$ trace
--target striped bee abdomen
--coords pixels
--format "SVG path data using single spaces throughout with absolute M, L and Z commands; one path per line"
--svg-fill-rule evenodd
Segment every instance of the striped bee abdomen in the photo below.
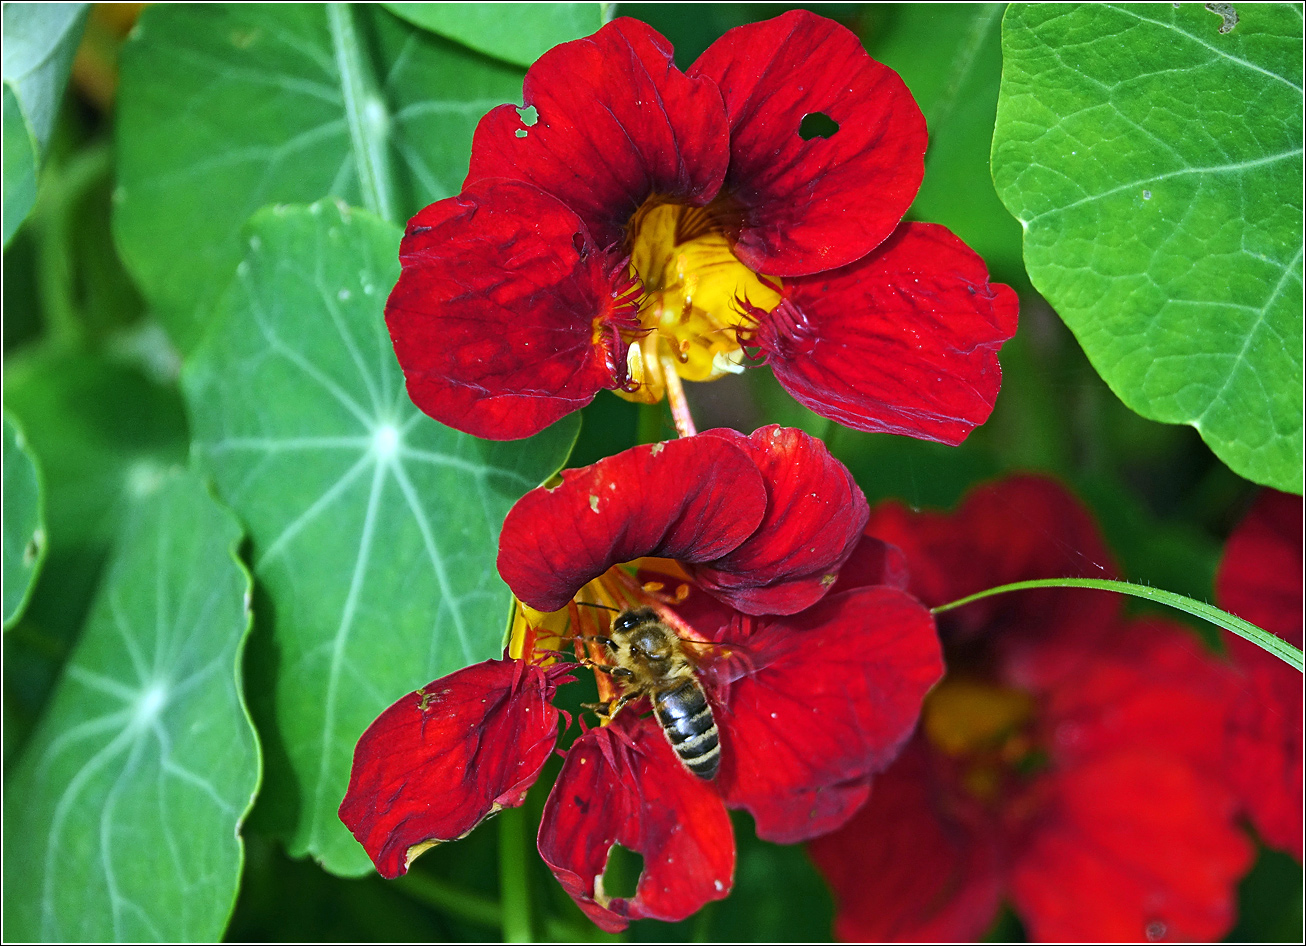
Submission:
M 656 716 L 672 747 L 687 769 L 695 775 L 706 780 L 714 778 L 719 768 L 720 754 L 718 730 L 704 691 L 695 678 L 688 677 L 672 688 L 654 694 L 652 701 Z

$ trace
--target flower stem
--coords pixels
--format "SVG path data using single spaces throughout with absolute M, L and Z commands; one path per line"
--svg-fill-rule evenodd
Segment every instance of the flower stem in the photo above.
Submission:
M 938 614 L 990 596 L 1013 591 L 1041 588 L 1084 588 L 1110 591 L 1133 596 L 1172 607 L 1215 624 L 1254 643 L 1288 663 L 1299 671 L 1303 670 L 1303 654 L 1302 650 L 1251 623 L 1213 606 L 1172 592 L 1126 582 L 1109 580 L 1065 578 L 1023 581 L 992 588 L 932 609 L 932 613 Z
M 483 926 L 497 929 L 502 923 L 502 911 L 498 902 L 479 893 L 425 874 L 414 871 L 397 880 L 398 887 L 414 899 L 422 902 L 450 916 Z
M 527 868 L 525 814 L 521 807 L 505 809 L 497 818 L 499 830 L 500 899 L 502 907 L 502 921 L 503 937 L 506 942 L 533 942 L 529 882 Z
M 328 3 L 326 11 L 349 129 L 353 154 L 365 208 L 391 222 L 397 222 L 390 152 L 391 115 L 377 84 L 374 70 L 356 30 L 352 5 L 344 3 Z
M 667 396 L 676 430 L 680 438 L 694 436 L 697 432 L 684 391 L 682 382 L 676 371 L 675 361 L 667 355 L 659 355 L 665 379 Z
M 37 275 L 46 330 L 55 344 L 75 346 L 84 339 L 85 331 L 75 294 L 71 237 L 77 222 L 74 217 L 82 201 L 93 188 L 107 178 L 112 168 L 112 151 L 108 145 L 101 143 L 77 153 L 59 167 L 49 169 L 43 180 L 33 224 L 37 237 Z

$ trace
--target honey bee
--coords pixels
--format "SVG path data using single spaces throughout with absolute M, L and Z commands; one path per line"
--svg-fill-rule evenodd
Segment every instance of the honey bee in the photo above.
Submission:
M 648 697 L 659 724 L 673 749 L 686 769 L 699 778 L 710 781 L 718 773 L 720 758 L 719 733 L 706 694 L 696 675 L 695 666 L 678 636 L 650 607 L 621 611 L 612 622 L 610 636 L 589 638 L 604 645 L 614 662 L 613 667 L 594 665 L 596 669 L 613 677 L 622 686 L 622 695 L 606 710 L 609 718 L 623 706 L 643 696 Z

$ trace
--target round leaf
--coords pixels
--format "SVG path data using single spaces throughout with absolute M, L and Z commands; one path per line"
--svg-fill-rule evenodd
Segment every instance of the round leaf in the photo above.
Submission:
M 310 207 L 263 211 L 251 222 L 247 256 L 220 308 L 218 323 L 182 377 L 192 416 L 196 454 L 251 532 L 255 573 L 270 602 L 270 635 L 254 643 L 255 693 L 268 699 L 254 708 L 270 745 L 265 815 L 295 856 L 311 852 L 331 871 L 350 874 L 370 871 L 370 860 L 337 818 L 357 739 L 376 716 L 401 695 L 465 665 L 501 655 L 510 595 L 494 569 L 499 530 L 511 503 L 558 468 L 576 437 L 572 418 L 527 441 L 495 444 L 452 431 L 420 414 L 408 398 L 383 319 L 384 300 L 398 276 L 399 229 L 363 212 L 325 201 Z
M 8 628 L 20 617 L 44 558 L 47 546 L 45 530 L 42 482 L 39 469 L 21 430 L 6 411 L 3 417 L 3 627 Z
M 5 362 L 4 405 L 18 419 L 36 455 L 40 457 L 45 489 L 45 513 L 50 550 L 44 569 L 49 578 L 36 586 L 27 615 L 46 627 L 68 635 L 81 628 L 108 551 L 131 507 L 148 495 L 171 466 L 186 462 L 188 438 L 180 393 L 175 386 L 155 383 L 134 366 L 93 354 L 41 345 Z
M 34 207 L 36 195 L 38 156 L 36 144 L 22 114 L 21 107 L 11 87 L 5 83 L 3 91 L 3 243 L 6 248 L 12 237 Z
M 602 3 L 386 3 L 386 8 L 406 20 L 493 57 L 528 68 L 546 51 L 556 45 L 591 34 L 603 25 Z
M 1235 27 L 1197 4 L 1043 5 L 1012 6 L 1003 24 L 1004 68 L 991 166 L 1000 197 L 1025 226 L 1024 255 L 1030 278 L 1076 335 L 1095 368 L 1127 406 L 1150 419 L 1193 425 L 1216 454 L 1237 473 L 1261 483 L 1300 493 L 1302 472 L 1302 17 L 1300 5 L 1240 5 Z
M 81 3 L 5 3 L 3 9 L 3 126 L 4 148 L 3 175 L 4 207 L 3 242 L 6 246 L 34 205 L 39 157 L 49 139 L 90 4 Z
M 179 346 L 189 351 L 241 256 L 240 228 L 259 207 L 276 202 L 308 202 L 330 195 L 361 205 L 372 195 L 398 222 L 432 201 L 457 193 L 467 170 L 472 133 L 479 118 L 492 107 L 520 97 L 522 72 L 409 25 L 374 5 L 158 5 L 147 10 L 123 50 L 118 111 L 118 186 L 114 231 L 123 259 Z
M 86 941 L 215 941 L 222 933 L 235 901 L 243 859 L 239 828 L 259 781 L 257 741 L 243 703 L 240 684 L 241 648 L 249 626 L 249 578 L 234 556 L 241 532 L 230 514 L 216 505 L 193 474 L 175 474 L 130 518 L 80 641 L 57 688 L 48 713 L 6 786 L 4 810 L 4 935 L 7 940 Z

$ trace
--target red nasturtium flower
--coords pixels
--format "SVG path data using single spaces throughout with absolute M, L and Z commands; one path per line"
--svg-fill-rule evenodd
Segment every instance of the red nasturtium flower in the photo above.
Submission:
M 729 30 L 684 73 L 674 66 L 668 41 L 640 21 L 618 18 L 591 36 L 553 48 L 528 70 L 522 91 L 526 110 L 503 104 L 480 120 L 462 193 L 427 207 L 411 220 L 399 251 L 403 272 L 387 303 L 386 318 L 413 402 L 438 421 L 484 438 L 526 437 L 590 402 L 601 388 L 650 404 L 663 398 L 670 373 L 702 382 L 765 359 L 785 388 L 806 407 L 848 426 L 958 443 L 990 414 L 1001 381 L 996 349 L 1016 332 L 1017 298 L 1009 287 L 989 283 L 984 261 L 942 226 L 900 222 L 921 183 L 927 138 L 923 116 L 897 73 L 869 58 L 852 32 L 815 14 L 794 10 L 772 20 Z M 833 134 L 803 137 L 803 121 L 816 113 L 838 125 Z
M 930 612 L 907 593 L 874 580 L 892 560 L 884 543 L 862 537 L 867 503 L 847 472 L 816 439 L 772 426 L 747 437 L 728 430 L 637 448 L 563 475 L 561 484 L 528 493 L 508 515 L 501 538 L 499 570 L 521 603 L 510 653 L 439 679 L 391 705 L 360 739 L 341 816 L 386 877 L 404 873 L 413 857 L 434 843 L 457 838 L 502 807 L 520 805 L 559 736 L 553 692 L 578 666 L 558 660 L 562 649 L 589 647 L 589 659 L 598 659 L 603 648 L 576 635 L 607 633 L 613 613 L 588 604 L 624 609 L 652 605 L 691 651 L 719 733 L 720 763 L 715 779 L 701 779 L 685 769 L 642 697 L 574 740 L 545 807 L 538 836 L 539 851 L 570 895 L 599 926 L 613 931 L 642 916 L 676 921 L 730 892 L 735 854 L 728 808 L 747 809 L 764 839 L 788 843 L 808 839 L 845 822 L 867 797 L 869 777 L 889 764 L 914 725 L 925 693 L 943 671 Z M 645 865 L 633 898 L 609 896 L 601 878 L 614 844 L 640 853 Z M 850 555 L 856 553 L 859 588 L 827 594 Z M 607 675 L 598 675 L 605 700 L 615 695 Z
M 977 940 L 991 924 L 1008 898 L 1035 941 L 1206 940 L 1220 937 L 1232 925 L 1237 881 L 1251 865 L 1252 847 L 1238 825 L 1238 803 L 1226 780 L 1227 759 L 1221 740 L 1238 682 L 1229 667 L 1206 653 L 1190 630 L 1161 618 L 1124 618 L 1119 596 L 1076 589 L 1053 589 L 997 596 L 937 616 L 948 672 L 927 699 L 918 731 L 897 761 L 875 781 L 869 803 L 843 828 L 810 844 L 810 852 L 837 895 L 836 934 L 846 940 Z M 909 591 L 934 606 L 1007 582 L 1048 577 L 1114 577 L 1110 557 L 1087 513 L 1061 486 L 1047 480 L 1023 476 L 977 490 L 954 515 L 913 514 L 894 504 L 874 510 L 866 530 L 903 550 L 910 573 Z
M 1226 632 L 1225 643 L 1233 662 L 1243 676 L 1244 686 L 1240 693 L 1231 726 L 1231 759 L 1229 770 L 1257 832 L 1267 844 L 1302 858 L 1303 804 L 1303 704 L 1302 673 L 1251 642 Z M 1228 541 L 1214 585 L 1218 605 L 1301 648 L 1303 641 L 1303 590 L 1302 497 L 1266 490 Z

